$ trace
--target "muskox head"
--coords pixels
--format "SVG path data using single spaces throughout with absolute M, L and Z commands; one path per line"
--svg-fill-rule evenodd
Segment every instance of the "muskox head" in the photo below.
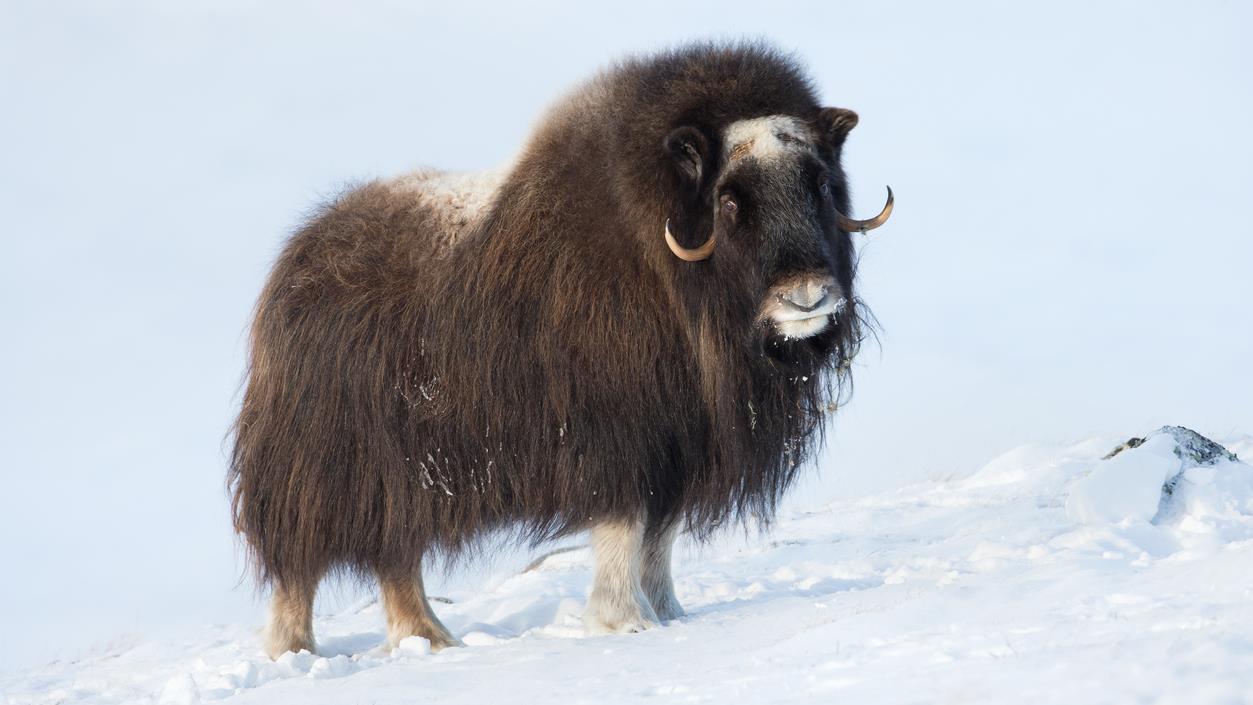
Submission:
M 733 121 L 713 130 L 686 124 L 671 131 L 663 144 L 673 163 L 679 196 L 663 232 L 670 252 L 693 267 L 715 267 L 721 274 L 714 285 L 737 288 L 755 302 L 755 326 L 777 346 L 780 341 L 807 341 L 810 346 L 827 347 L 841 336 L 838 326 L 855 327 L 854 289 L 855 260 L 851 233 L 874 228 L 886 221 L 892 209 L 891 191 L 882 213 L 871 220 L 859 221 L 847 217 L 849 199 L 846 181 L 839 162 L 844 139 L 859 119 L 852 111 L 827 107 L 810 116 L 772 115 Z

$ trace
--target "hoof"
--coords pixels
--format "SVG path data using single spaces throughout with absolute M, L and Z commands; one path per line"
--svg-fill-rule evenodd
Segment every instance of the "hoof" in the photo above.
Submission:
M 682 607 L 677 603 L 665 605 L 656 609 L 659 619 L 663 622 L 668 622 L 682 617 L 686 614 Z
M 596 634 L 628 634 L 642 632 L 660 626 L 660 622 L 641 618 L 612 621 L 608 621 L 593 617 L 584 619 L 584 623 L 589 632 Z
M 635 622 L 625 623 L 618 627 L 616 633 L 624 634 L 637 633 L 660 626 L 659 623 L 643 621 Z
M 264 646 L 264 651 L 271 660 L 275 661 L 288 652 L 295 653 L 299 653 L 305 651 L 316 656 L 316 644 L 311 640 L 301 642 L 283 643 L 267 640 Z
M 598 634 L 625 633 L 636 633 L 660 626 L 660 621 L 649 604 L 631 603 L 609 606 L 590 603 L 584 614 L 583 621 L 589 632 Z

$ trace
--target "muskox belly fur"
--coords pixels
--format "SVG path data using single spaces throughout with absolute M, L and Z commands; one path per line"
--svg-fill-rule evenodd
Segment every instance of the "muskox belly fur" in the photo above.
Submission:
M 839 151 L 856 115 L 820 105 L 797 64 L 766 46 L 698 45 L 621 62 L 567 95 L 547 114 L 512 165 L 496 174 L 465 176 L 423 172 L 354 187 L 321 208 L 287 242 L 260 297 L 252 327 L 248 378 L 234 437 L 230 474 L 235 525 L 246 541 L 260 581 L 275 591 L 266 649 L 273 655 L 314 646 L 309 614 L 319 580 L 335 571 L 380 581 L 391 642 L 418 633 L 438 648 L 458 643 L 429 608 L 420 579 L 424 557 L 455 558 L 491 532 L 504 531 L 533 544 L 589 528 L 597 565 L 587 615 L 590 628 L 619 631 L 643 629 L 681 614 L 670 579 L 670 543 L 680 530 L 700 537 L 737 521 L 767 522 L 801 464 L 813 454 L 860 339 L 852 243 L 835 216 L 849 205 Z M 686 247 L 717 242 L 704 261 L 683 261 L 667 249 L 666 228 Z

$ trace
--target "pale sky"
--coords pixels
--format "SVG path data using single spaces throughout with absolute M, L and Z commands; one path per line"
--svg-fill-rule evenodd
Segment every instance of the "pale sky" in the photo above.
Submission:
M 886 183 L 898 194 L 895 216 L 862 246 L 861 292 L 882 323 L 881 345 L 862 354 L 853 401 L 833 422 L 832 442 L 804 498 L 883 490 L 909 481 L 972 472 L 995 455 L 1019 444 L 1138 434 L 1170 422 L 1211 434 L 1253 433 L 1252 221 L 1246 208 L 1253 185 L 1252 11 L 1246 3 L 617 3 L 601 10 L 588 3 L 319 3 L 7 2 L 0 5 L 0 203 L 5 254 L 0 260 L 3 321 L 0 528 L 6 549 L 0 581 L 0 670 L 95 649 L 123 633 L 146 634 L 217 621 L 261 622 L 229 527 L 222 442 L 238 400 L 248 315 L 272 259 L 301 214 L 346 183 L 425 166 L 469 171 L 499 164 L 514 154 L 546 104 L 614 58 L 697 38 L 764 37 L 802 59 L 827 102 L 861 114 L 845 153 L 858 215 L 877 213 Z

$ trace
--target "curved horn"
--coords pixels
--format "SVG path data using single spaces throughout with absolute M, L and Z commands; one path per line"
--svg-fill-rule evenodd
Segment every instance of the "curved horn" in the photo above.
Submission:
M 667 219 L 665 227 L 665 241 L 672 253 L 679 258 L 688 262 L 696 262 L 704 260 L 710 257 L 714 250 L 716 242 L 716 235 L 711 235 L 709 239 L 699 247 L 694 249 L 687 249 L 679 245 L 669 229 L 669 219 Z
M 894 195 L 889 185 L 887 191 L 888 195 L 886 204 L 878 215 L 870 219 L 864 220 L 854 220 L 837 211 L 837 217 L 840 227 L 849 232 L 858 232 L 863 233 L 883 225 L 889 218 L 892 212 L 894 204 Z

